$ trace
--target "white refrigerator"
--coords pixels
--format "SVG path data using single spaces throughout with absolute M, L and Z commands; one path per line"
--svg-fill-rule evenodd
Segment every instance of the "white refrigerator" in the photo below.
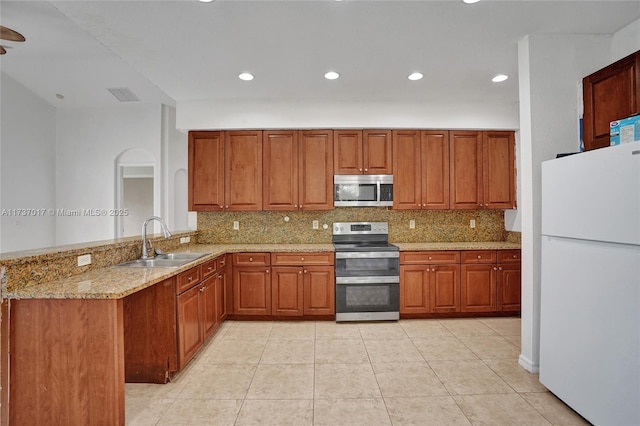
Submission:
M 548 161 L 542 164 L 542 231 L 540 341 L 540 381 L 553 393 L 594 425 L 640 425 L 640 143 L 630 143 L 600 149 Z

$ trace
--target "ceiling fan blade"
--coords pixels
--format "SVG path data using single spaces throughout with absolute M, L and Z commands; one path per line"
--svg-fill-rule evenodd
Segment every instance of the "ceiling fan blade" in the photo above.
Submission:
M 2 55 L 6 54 L 6 49 L 2 46 L 0 46 L 0 55 Z
M 9 28 L 0 25 L 0 39 L 1 39 L 18 42 L 23 42 L 25 41 L 25 37 L 19 33 Z

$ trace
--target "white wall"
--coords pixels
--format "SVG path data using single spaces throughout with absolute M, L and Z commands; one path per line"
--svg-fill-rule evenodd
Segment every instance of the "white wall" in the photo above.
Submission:
M 426 98 L 423 103 L 403 103 L 383 102 L 367 103 L 352 101 L 338 101 L 332 102 L 312 100 L 266 101 L 249 103 L 230 100 L 221 102 L 203 101 L 177 102 L 177 128 L 185 130 L 210 129 L 261 128 L 406 128 L 501 129 L 514 130 L 518 128 L 518 106 L 498 102 L 494 103 L 477 101 L 445 104 L 431 103 Z
M 188 138 L 186 133 L 176 130 L 176 108 L 163 105 L 163 152 L 167 154 L 162 156 L 166 159 L 165 178 L 167 183 L 165 197 L 166 203 L 166 207 L 163 211 L 168 225 L 171 230 L 185 230 L 189 229 L 188 217 L 188 185 L 185 178 L 188 165 Z
M 520 115 L 520 153 L 522 244 L 522 344 L 520 364 L 531 371 L 537 371 L 539 360 L 541 207 L 541 162 L 555 157 L 557 153 L 579 151 L 578 103 L 577 98 L 578 83 L 585 76 L 611 63 L 615 37 L 590 35 L 530 35 L 519 43 Z M 636 39 L 634 51 L 640 49 L 640 39 Z M 625 35 L 620 40 L 620 44 L 630 42 Z
M 55 218 L 48 209 L 55 209 L 55 141 L 56 121 L 55 108 L 50 105 L 4 73 L 1 73 L 0 90 L 1 95 L 0 120 L 0 209 L 44 209 L 44 216 L 14 216 L 7 212 L 0 217 L 0 252 L 6 252 L 54 246 L 55 242 Z
M 161 120 L 161 104 L 122 104 L 115 107 L 71 109 L 57 109 L 56 200 L 57 208 L 70 210 L 99 209 L 108 211 L 115 207 L 115 161 L 117 156 L 125 150 L 136 148 L 145 150 L 155 159 L 154 192 L 154 212 L 160 213 L 160 194 Z M 56 217 L 56 245 L 111 239 L 115 236 L 115 223 L 114 216 L 106 216 Z
M 639 50 L 640 46 L 640 18 L 625 27 L 613 35 L 612 55 L 611 62 L 614 62 L 631 54 Z

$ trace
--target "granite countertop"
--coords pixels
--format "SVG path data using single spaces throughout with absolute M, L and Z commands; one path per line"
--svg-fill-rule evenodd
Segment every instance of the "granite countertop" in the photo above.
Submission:
M 212 244 L 193 244 L 183 249 L 176 251 L 187 252 L 209 253 L 208 255 L 186 264 L 178 268 L 125 268 L 109 267 L 96 269 L 77 275 L 40 284 L 27 286 L 5 294 L 8 299 L 120 299 L 214 258 L 227 253 L 248 252 L 319 252 L 334 251 L 333 244 L 230 244 L 226 245 Z M 439 243 L 395 243 L 401 251 L 454 250 L 478 250 L 519 249 L 521 244 L 505 242 L 443 242 Z

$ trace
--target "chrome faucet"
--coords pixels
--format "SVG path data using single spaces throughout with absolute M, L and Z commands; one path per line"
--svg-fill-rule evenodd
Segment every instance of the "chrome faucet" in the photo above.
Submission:
M 153 220 L 156 220 L 160 222 L 163 234 L 165 238 L 169 238 L 172 235 L 169 230 L 166 224 L 162 218 L 155 216 L 153 216 L 144 221 L 142 228 L 142 259 L 146 259 L 150 258 L 154 256 L 154 252 L 155 251 L 151 250 L 151 257 L 149 254 L 149 249 L 147 245 L 146 227 L 149 222 Z

